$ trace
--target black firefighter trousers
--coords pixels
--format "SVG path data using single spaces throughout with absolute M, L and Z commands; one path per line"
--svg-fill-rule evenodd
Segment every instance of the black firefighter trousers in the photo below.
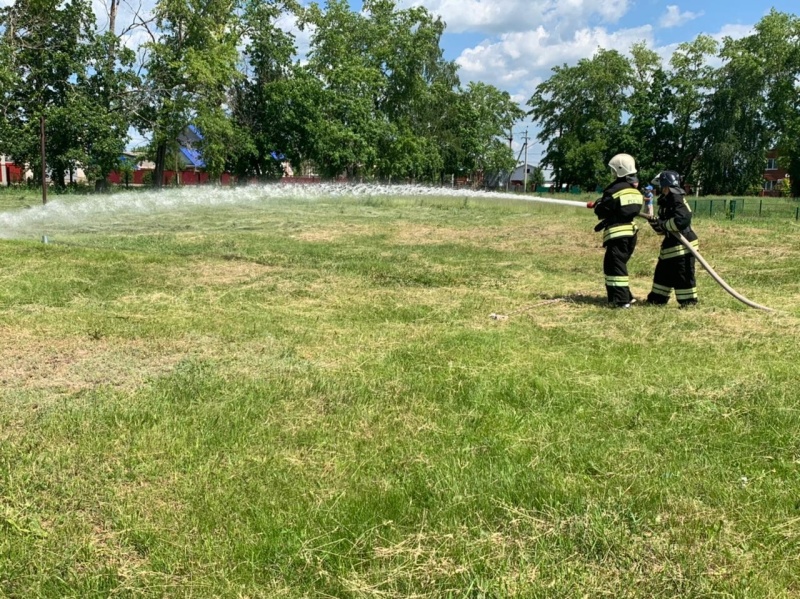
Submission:
M 632 236 L 614 239 L 607 241 L 605 247 L 606 249 L 603 266 L 606 287 L 609 303 L 616 306 L 622 306 L 630 303 L 633 298 L 629 288 L 629 280 L 627 264 L 635 249 L 637 241 L 637 233 Z
M 648 303 L 663 305 L 669 301 L 671 292 L 674 288 L 676 298 L 681 306 L 696 304 L 698 300 L 698 294 L 695 276 L 695 258 L 691 253 L 667 259 L 659 258 L 655 271 L 652 289 L 647 299 Z

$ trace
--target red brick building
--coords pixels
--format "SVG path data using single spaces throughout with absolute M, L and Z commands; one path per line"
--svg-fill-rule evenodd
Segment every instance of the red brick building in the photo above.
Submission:
M 0 185 L 7 186 L 24 182 L 24 169 L 9 160 L 7 160 L 5 156 L 0 156 Z
M 786 170 L 781 167 L 778 163 L 778 159 L 779 155 L 777 150 L 770 150 L 767 154 L 765 169 L 763 174 L 762 189 L 761 195 L 766 196 L 780 196 L 780 184 L 789 177 Z

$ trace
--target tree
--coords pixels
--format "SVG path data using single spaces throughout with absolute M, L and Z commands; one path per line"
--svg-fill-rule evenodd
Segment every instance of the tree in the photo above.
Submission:
M 318 112 L 321 102 L 321 84 L 302 67 L 292 63 L 296 50 L 294 37 L 277 26 L 277 20 L 288 11 L 298 10 L 294 4 L 275 1 L 263 0 L 248 3 L 242 20 L 249 41 L 245 49 L 244 58 L 247 66 L 246 75 L 235 82 L 230 95 L 230 102 L 237 140 L 229 157 L 233 168 L 238 175 L 265 179 L 276 178 L 282 175 L 281 163 L 273 157 L 283 155 L 298 168 L 311 154 L 310 124 L 319 119 Z
M 218 102 L 199 102 L 198 89 L 184 67 L 192 37 L 184 10 L 186 0 L 162 0 L 157 15 L 165 34 L 149 45 L 152 55 L 149 62 L 150 118 L 144 123 L 153 125 L 157 162 L 187 123 L 194 119 L 207 141 L 203 152 L 208 152 L 211 138 L 227 140 L 227 165 L 242 176 L 267 179 L 281 176 L 280 160 L 289 159 L 296 168 L 311 160 L 322 175 L 420 180 L 442 179 L 445 171 L 461 173 L 506 167 L 513 160 L 510 151 L 496 139 L 523 114 L 506 93 L 480 83 L 460 89 L 455 64 L 444 59 L 440 43 L 445 24 L 422 7 L 399 10 L 394 0 L 366 0 L 360 12 L 354 12 L 347 0 L 328 0 L 323 7 L 315 3 L 302 9 L 292 0 L 249 0 L 241 6 L 241 14 L 236 24 L 247 41 L 242 55 L 245 74 L 230 79 L 225 113 Z M 299 14 L 301 27 L 312 30 L 307 64 L 292 63 L 296 52 L 294 38 L 277 27 L 277 20 L 288 12 Z M 203 121 L 203 105 L 215 107 L 215 118 Z M 211 83 L 223 85 L 225 69 L 222 76 Z
M 720 56 L 726 61 L 716 74 L 713 91 L 702 114 L 702 137 L 704 144 L 699 160 L 697 171 L 704 193 L 717 194 L 744 194 L 760 186 L 766 152 L 769 147 L 771 135 L 765 118 L 765 96 L 763 92 L 763 72 L 745 45 L 730 39 L 726 39 Z
M 715 82 L 715 69 L 707 63 L 708 58 L 717 55 L 719 45 L 711 36 L 701 35 L 692 41 L 680 44 L 669 61 L 672 69 L 668 85 L 672 88 L 674 96 L 672 106 L 672 121 L 674 132 L 670 140 L 664 140 L 671 156 L 672 168 L 688 178 L 692 175 L 694 166 L 705 144 L 705 129 L 701 126 L 703 113 Z
M 109 30 L 104 34 L 96 36 L 91 49 L 87 72 L 82 76 L 80 89 L 85 93 L 79 108 L 70 114 L 76 139 L 80 140 L 85 152 L 83 164 L 88 177 L 97 179 L 98 187 L 105 188 L 107 175 L 112 171 L 120 167 L 120 157 L 128 140 L 128 130 L 132 122 L 133 91 L 141 82 L 132 69 L 136 54 L 129 48 L 123 47 L 114 29 L 116 0 L 111 0 L 111 16 Z
M 543 186 L 545 182 L 545 178 L 543 169 L 539 166 L 534 166 L 532 170 L 528 177 L 528 191 L 536 191 L 538 187 Z
M 775 137 L 774 141 L 790 177 L 791 194 L 794 198 L 800 196 L 800 16 L 779 12 L 774 9 L 756 25 L 754 34 L 751 38 L 751 50 L 764 66 L 764 79 L 767 84 L 767 119 L 770 124 Z
M 394 0 L 366 0 L 361 13 L 354 13 L 346 0 L 328 0 L 324 9 L 313 3 L 304 14 L 303 24 L 313 28 L 307 73 L 317 78 L 321 85 L 319 118 L 312 122 L 313 158 L 322 172 L 330 176 L 341 174 L 373 176 L 388 178 L 432 179 L 448 166 L 448 158 L 453 158 L 455 142 L 452 135 L 462 123 L 455 123 L 452 109 L 458 83 L 455 64 L 444 59 L 440 43 L 445 24 L 422 7 L 398 10 Z
M 224 169 L 235 131 L 225 107 L 228 90 L 239 75 L 236 65 L 238 58 L 237 46 L 242 34 L 240 6 L 237 0 L 159 0 L 155 8 L 155 21 L 161 35 L 145 45 L 148 51 L 145 102 L 139 126 L 144 129 L 152 129 L 155 161 L 154 185 L 159 188 L 163 182 L 163 174 L 168 153 L 176 151 L 178 137 L 191 123 L 195 124 L 202 135 L 200 147 L 207 170 L 212 178 L 218 177 Z
M 792 195 L 800 195 L 800 66 L 800 18 L 773 10 L 755 26 L 753 34 L 740 39 L 725 38 L 720 56 L 724 63 L 717 73 L 703 119 L 705 148 L 702 154 L 700 169 L 704 190 L 710 193 L 743 193 L 754 188 L 760 188 L 766 151 L 777 147 L 791 176 Z
M 319 170 L 326 176 L 369 174 L 375 171 L 378 146 L 381 140 L 389 137 L 388 118 L 378 110 L 386 94 L 385 82 L 377 60 L 378 30 L 368 12 L 369 6 L 365 4 L 363 13 L 354 13 L 346 0 L 328 0 L 324 9 L 313 3 L 303 14 L 303 26 L 313 26 L 308 66 L 309 72 L 321 81 L 321 118 L 312 123 L 311 135 L 314 139 L 313 158 Z
M 622 116 L 627 104 L 626 92 L 631 85 L 633 75 L 630 62 L 617 51 L 600 49 L 592 59 L 583 59 L 574 67 L 564 65 L 553 69 L 553 76 L 538 86 L 528 103 L 531 108 L 530 114 L 541 127 L 537 139 L 547 147 L 541 164 L 552 166 L 557 184 L 579 184 L 591 189 L 606 180 L 608 170 L 605 164 L 612 155 L 627 149 L 621 143 L 624 139 Z
M 0 26 L 7 59 L 0 82 L 2 93 L 3 125 L 0 129 L 0 150 L 21 164 L 28 164 L 40 180 L 40 123 L 43 118 L 48 132 L 46 147 L 51 176 L 56 185 L 63 186 L 65 173 L 72 173 L 77 166 L 96 166 L 107 172 L 110 162 L 107 156 L 120 152 L 127 138 L 127 127 L 124 120 L 119 118 L 123 111 L 112 110 L 110 98 L 118 99 L 116 94 L 123 83 L 115 69 L 107 69 L 107 39 L 96 35 L 91 4 L 85 0 L 18 0 L 12 5 L 0 10 Z
M 675 103 L 675 95 L 669 84 L 669 75 L 663 66 L 661 57 L 642 42 L 631 46 L 631 62 L 633 70 L 632 90 L 627 103 L 629 118 L 624 129 L 622 147 L 627 148 L 636 159 L 640 173 L 654 174 L 668 168 L 673 168 L 669 163 L 673 156 L 671 150 L 674 131 L 674 125 L 671 117 Z
M 526 115 L 512 99 L 509 94 L 485 83 L 470 83 L 465 90 L 461 92 L 460 134 L 464 141 L 465 154 L 463 160 L 466 167 L 473 171 L 488 172 L 509 172 L 517 165 L 513 151 L 500 137 Z

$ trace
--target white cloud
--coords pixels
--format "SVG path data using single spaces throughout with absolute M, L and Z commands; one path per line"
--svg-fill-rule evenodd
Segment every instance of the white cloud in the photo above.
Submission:
M 484 33 L 494 33 L 523 31 L 535 29 L 540 26 L 554 27 L 560 30 L 577 29 L 599 22 L 606 23 L 615 23 L 627 13 L 633 0 L 401 0 L 400 7 L 423 6 L 433 13 L 442 17 L 447 24 L 447 31 L 456 33 L 470 31 L 478 31 Z
M 477 45 L 463 50 L 456 61 L 460 68 L 459 74 L 462 82 L 481 81 L 492 84 L 510 93 L 514 101 L 527 111 L 526 104 L 538 85 L 550 77 L 553 67 L 564 63 L 573 65 L 583 58 L 591 58 L 600 49 L 615 49 L 626 55 L 634 43 L 643 41 L 667 62 L 678 45 L 673 44 L 658 46 L 655 39 L 657 31 L 652 25 L 612 31 L 604 27 L 584 27 L 562 36 L 558 30 L 539 26 L 528 31 L 506 33 L 485 40 Z M 708 34 L 720 41 L 726 36 L 734 38 L 744 37 L 752 32 L 752 25 L 725 25 L 718 32 Z M 530 146 L 529 156 L 532 162 L 538 161 L 544 148 L 541 144 L 534 142 Z M 529 132 L 534 138 L 539 129 L 532 125 Z M 525 124 L 519 124 L 516 129 L 525 128 Z M 711 63 L 717 64 L 716 59 L 711 59 Z
M 294 36 L 294 42 L 297 49 L 296 56 L 301 62 L 305 62 L 307 56 L 310 48 L 311 38 L 313 34 L 314 30 L 313 26 L 308 25 L 301 31 L 296 16 L 286 13 L 278 18 L 275 25 L 280 29 Z
M 582 58 L 592 57 L 599 48 L 614 49 L 624 53 L 635 43 L 643 40 L 651 46 L 653 42 L 653 27 L 647 26 L 610 32 L 604 28 L 585 28 L 574 31 L 570 38 L 563 39 L 541 26 L 532 31 L 502 34 L 497 40 L 487 40 L 472 48 L 465 49 L 456 61 L 460 68 L 460 76 L 463 82 L 479 80 L 509 91 L 515 99 L 524 104 L 534 92 L 537 85 L 549 77 L 552 67 L 564 63 L 573 64 Z
M 722 27 L 719 33 L 712 36 L 716 39 L 721 40 L 726 37 L 729 37 L 733 39 L 739 39 L 750 35 L 754 33 L 754 27 L 751 25 L 745 25 L 729 24 Z
M 698 18 L 704 14 L 703 12 L 696 13 L 688 11 L 681 12 L 677 5 L 667 5 L 667 12 L 660 18 L 660 26 L 666 28 L 671 28 L 680 26 L 690 21 Z

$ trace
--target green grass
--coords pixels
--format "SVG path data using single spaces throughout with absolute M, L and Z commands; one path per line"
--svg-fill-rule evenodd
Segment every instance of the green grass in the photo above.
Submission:
M 0 240 L 0 597 L 431 597 L 472 599 L 518 597 L 796 597 L 800 592 L 800 397 L 797 380 L 797 334 L 800 317 L 800 230 L 791 219 L 697 218 L 702 253 L 738 291 L 781 312 L 772 315 L 744 308 L 699 272 L 700 306 L 692 310 L 638 306 L 628 312 L 607 310 L 602 283 L 602 249 L 589 212 L 522 202 L 371 197 L 318 200 L 278 200 L 237 207 L 200 208 L 124 218 L 111 215 L 47 229 L 51 245 L 29 240 Z M 630 267 L 635 295 L 648 292 L 659 240 L 645 229 Z

